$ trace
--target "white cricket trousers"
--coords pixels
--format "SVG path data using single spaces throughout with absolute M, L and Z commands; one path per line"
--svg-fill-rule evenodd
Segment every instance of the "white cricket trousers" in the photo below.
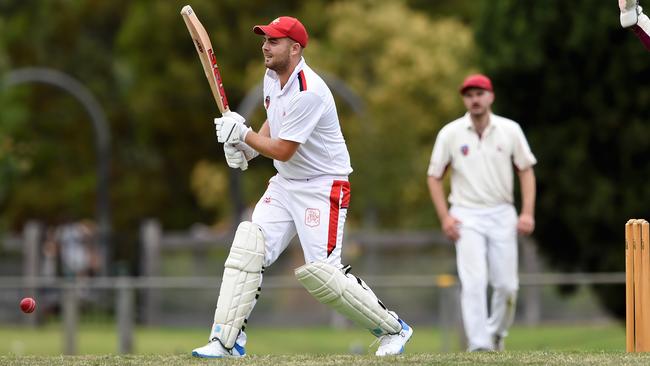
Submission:
M 269 266 L 276 261 L 294 236 L 298 234 L 306 263 L 322 261 L 337 267 L 341 268 L 341 248 L 343 237 L 343 230 L 347 214 L 347 210 L 350 200 L 350 186 L 347 177 L 325 176 L 308 179 L 292 180 L 276 175 L 271 178 L 267 189 L 257 204 L 252 215 L 252 222 L 261 226 L 265 240 L 265 267 Z
M 477 209 L 452 206 L 449 213 L 460 220 L 460 238 L 456 241 L 457 268 L 462 287 L 461 294 L 461 304 L 464 327 L 468 340 L 468 350 L 475 350 L 480 348 L 493 349 L 493 335 L 505 336 L 514 319 L 518 279 L 517 229 L 517 214 L 513 205 L 505 204 L 494 207 Z M 488 283 L 493 289 L 489 317 L 487 298 Z

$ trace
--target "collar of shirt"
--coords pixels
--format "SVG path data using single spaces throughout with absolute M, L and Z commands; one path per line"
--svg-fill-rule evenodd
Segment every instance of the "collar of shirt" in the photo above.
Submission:
M 490 112 L 488 121 L 488 125 L 485 129 L 482 134 L 484 136 L 491 131 L 496 128 L 495 123 L 496 118 L 494 114 Z M 466 129 L 472 131 L 476 132 L 475 126 L 474 125 L 471 119 L 469 112 L 466 112 L 463 124 Z
M 288 79 L 286 84 L 285 85 L 281 90 L 279 94 L 281 95 L 285 93 L 289 88 L 289 87 L 297 77 L 298 73 L 302 70 L 306 63 L 305 62 L 304 57 L 301 57 L 300 61 L 299 62 L 294 69 L 292 73 Z M 277 74 L 274 70 L 267 69 L 267 75 L 273 79 L 277 82 L 279 82 L 279 79 Z

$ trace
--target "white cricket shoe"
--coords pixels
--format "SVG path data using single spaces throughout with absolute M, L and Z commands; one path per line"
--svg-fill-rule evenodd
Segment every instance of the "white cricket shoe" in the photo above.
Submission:
M 220 341 L 216 337 L 209 341 L 207 345 L 197 348 L 192 351 L 192 356 L 202 358 L 216 358 L 239 357 L 245 356 L 245 350 L 244 346 L 246 342 L 246 336 L 244 332 L 240 332 L 233 348 L 229 350 L 224 347 Z
M 402 326 L 402 330 L 396 334 L 390 334 L 384 335 L 380 337 L 380 344 L 375 354 L 377 356 L 383 356 L 398 355 L 404 353 L 404 347 L 411 337 L 413 333 L 413 329 L 400 319 L 398 320 Z

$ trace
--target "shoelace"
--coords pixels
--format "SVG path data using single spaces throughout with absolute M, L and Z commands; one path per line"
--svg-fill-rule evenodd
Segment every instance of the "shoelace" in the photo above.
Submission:
M 227 352 L 232 355 L 233 353 L 233 349 L 228 349 L 224 347 L 222 343 L 221 343 L 217 337 L 214 337 L 208 341 L 208 344 L 215 342 L 219 343 L 223 349 Z
M 369 348 L 373 348 L 373 346 L 374 346 L 382 340 L 385 336 L 379 336 L 381 337 L 376 337 L 374 341 L 367 347 Z M 380 344 L 381 346 L 381 343 Z
M 372 348 L 375 344 L 379 343 L 379 347 L 389 344 L 392 338 L 390 337 L 395 336 L 400 334 L 386 334 L 376 338 L 369 346 L 369 348 Z

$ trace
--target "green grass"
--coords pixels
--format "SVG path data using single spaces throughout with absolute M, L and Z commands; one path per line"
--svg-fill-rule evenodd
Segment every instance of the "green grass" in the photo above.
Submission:
M 368 353 L 370 345 L 374 339 L 367 331 L 354 327 L 349 329 L 315 328 L 299 328 L 285 329 L 250 327 L 247 332 L 248 336 L 247 353 L 252 354 L 301 354 L 310 353 L 363 354 Z M 624 328 L 614 324 L 594 326 L 565 326 L 513 327 L 506 342 L 507 350 L 530 351 L 562 350 L 567 351 L 619 351 L 624 349 Z M 0 355 L 56 355 L 61 353 L 63 348 L 63 337 L 60 324 L 50 324 L 40 328 L 17 327 L 0 327 Z M 208 329 L 162 328 L 137 327 L 134 336 L 134 354 L 183 354 L 206 342 Z M 85 324 L 80 327 L 77 339 L 77 354 L 107 354 L 116 353 L 118 344 L 115 326 L 110 324 Z M 446 343 L 450 351 L 460 351 L 460 336 L 455 332 L 443 335 L 438 328 L 414 326 L 415 333 L 407 348 L 409 353 L 428 353 L 441 351 Z M 446 342 L 442 337 L 447 336 Z
M 0 364 L 9 366 L 28 365 L 32 366 L 73 365 L 131 365 L 154 366 L 163 365 L 167 366 L 186 365 L 241 365 L 262 366 L 273 365 L 282 366 L 357 365 L 564 365 L 650 365 L 650 354 L 628 354 L 621 352 L 567 352 L 529 351 L 507 351 L 499 353 L 443 353 L 411 354 L 382 358 L 372 356 L 329 354 L 275 355 L 253 355 L 240 359 L 225 359 L 211 360 L 195 359 L 188 355 L 143 355 L 121 356 L 94 355 L 80 356 L 26 356 L 22 357 L 10 356 L 0 356 Z
M 440 330 L 429 327 L 415 327 L 414 336 L 407 346 L 406 355 L 395 358 L 381 359 L 371 356 L 376 346 L 369 348 L 374 338 L 367 332 L 359 329 L 306 328 L 286 329 L 252 328 L 248 332 L 247 358 L 240 360 L 196 360 L 189 355 L 191 349 L 204 344 L 207 338 L 207 329 L 150 328 L 138 327 L 134 335 L 134 355 L 124 356 L 115 355 L 117 348 L 117 336 L 113 325 L 94 324 L 81 326 L 78 337 L 78 356 L 59 356 L 63 348 L 63 339 L 60 325 L 52 324 L 41 328 L 11 327 L 0 327 L 0 365 L 204 365 L 208 364 L 245 365 L 375 365 L 394 364 L 425 365 L 431 364 L 468 365 L 482 364 L 505 365 L 625 365 L 650 364 L 650 356 L 624 353 L 624 330 L 620 325 L 514 327 L 507 341 L 507 353 L 471 353 L 459 352 L 459 335 L 452 332 L 447 342 L 443 342 Z M 448 344 L 452 352 L 441 352 L 443 344 Z

